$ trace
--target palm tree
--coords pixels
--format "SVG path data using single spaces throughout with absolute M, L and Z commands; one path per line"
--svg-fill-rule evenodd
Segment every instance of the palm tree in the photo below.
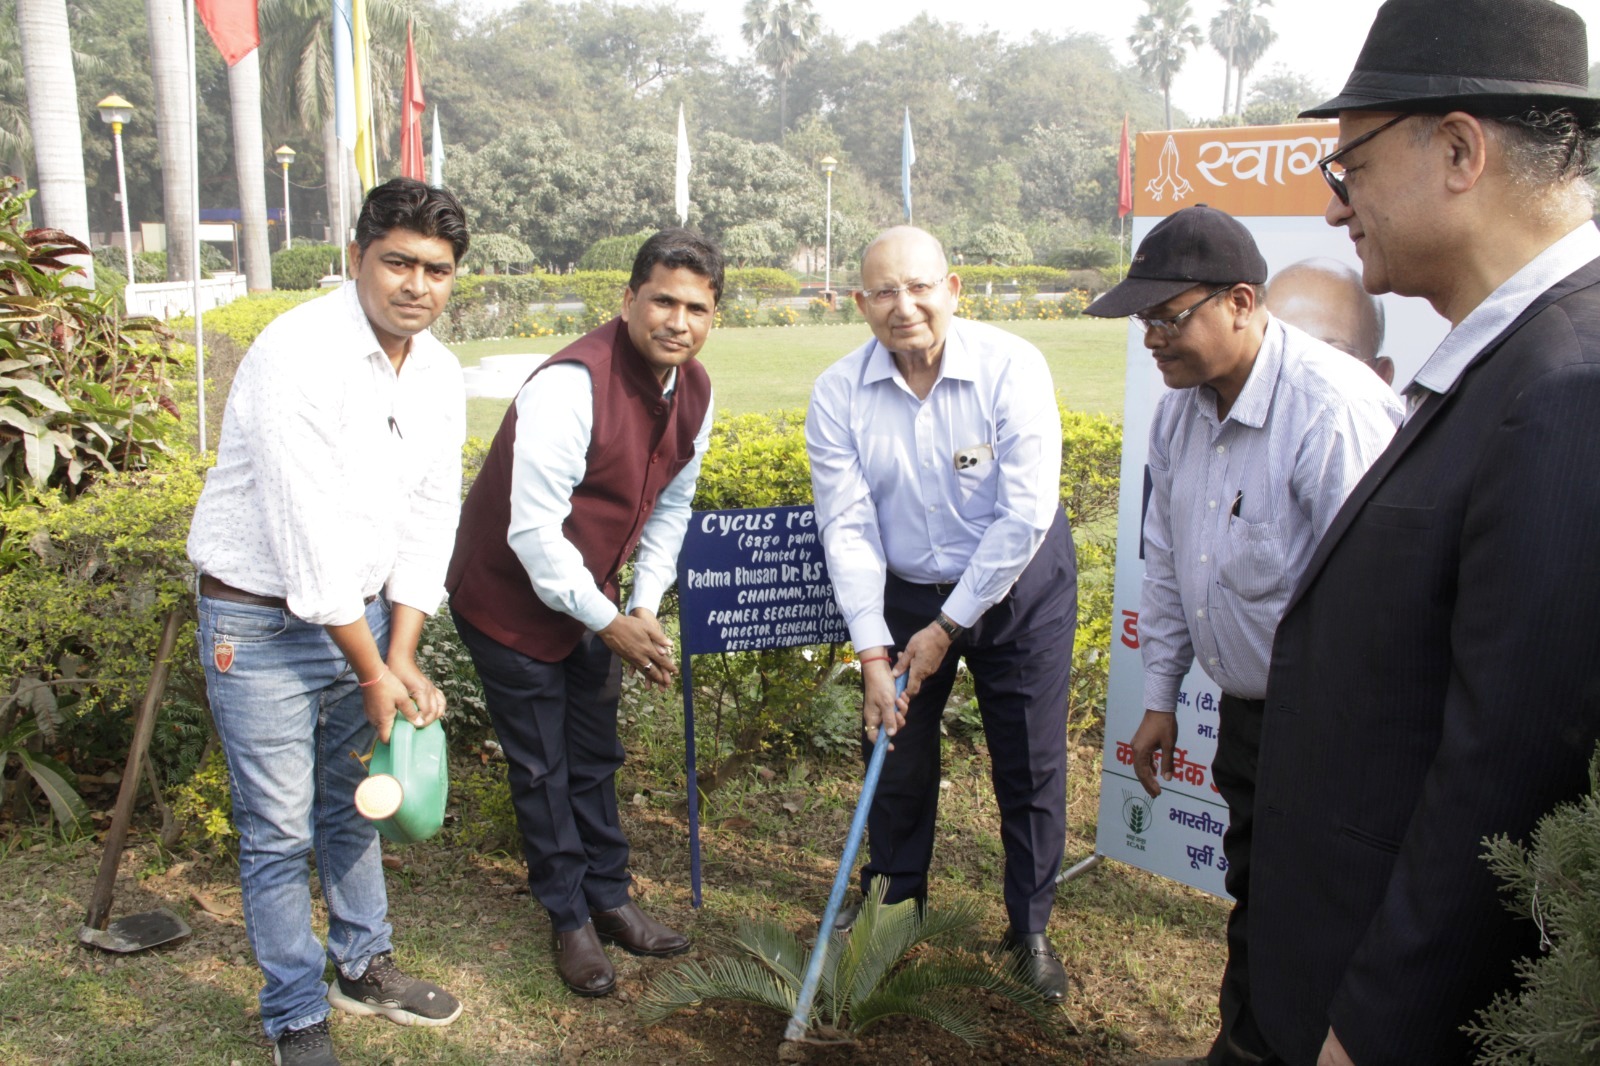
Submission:
M 199 264 L 194 263 L 194 216 L 189 99 L 190 85 L 187 57 L 187 32 L 182 0 L 145 0 L 158 141 L 163 185 L 163 216 L 165 224 L 167 275 L 169 281 L 191 280 Z
M 1165 104 L 1165 119 L 1168 129 L 1172 126 L 1170 91 L 1172 80 L 1182 67 L 1189 49 L 1199 47 L 1203 40 L 1199 27 L 1192 22 L 1192 11 L 1187 0 L 1146 0 L 1147 11 L 1136 19 L 1135 32 L 1127 39 L 1140 71 L 1146 78 L 1152 79 L 1163 92 Z
M 345 217 L 339 221 L 338 179 L 340 154 L 350 159 L 348 150 L 339 147 L 334 130 L 334 96 L 332 42 L 332 5 L 326 0 L 261 0 L 259 12 L 262 41 L 262 77 L 267 93 L 283 114 L 293 116 L 303 136 L 322 142 L 328 218 L 337 244 L 354 219 L 360 200 L 345 196 Z M 397 79 L 403 68 L 407 20 L 416 17 L 410 0 L 367 0 L 367 13 L 372 35 L 374 129 L 392 129 L 399 87 Z M 423 59 L 432 54 L 433 38 L 426 23 L 419 21 L 415 28 L 415 48 Z M 376 144 L 381 158 L 388 158 L 388 138 L 379 133 Z M 353 165 L 345 168 L 348 175 L 354 175 Z
M 747 0 L 742 31 L 744 41 L 754 47 L 756 58 L 772 72 L 778 87 L 780 111 L 780 140 L 787 127 L 787 81 L 796 66 L 811 50 L 821 31 L 820 19 L 812 7 L 811 0 Z
M 1250 0 L 1224 0 L 1224 8 L 1214 16 L 1209 25 L 1208 41 L 1213 48 L 1225 61 L 1225 83 L 1222 108 L 1220 114 L 1228 114 L 1232 97 L 1232 77 L 1235 60 L 1235 50 L 1237 46 L 1241 4 L 1248 4 Z
M 28 103 L 29 125 L 34 151 L 44 226 L 60 229 L 87 245 L 89 240 L 87 196 L 77 92 L 65 0 L 17 0 L 17 25 Z M 85 279 L 92 285 L 92 261 L 84 261 Z
M 261 117 L 260 49 L 256 48 L 239 60 L 228 70 L 230 101 L 233 126 L 234 155 L 241 208 L 243 264 L 250 290 L 266 290 L 272 288 L 265 188 L 265 145 Z
M 1238 72 L 1234 112 L 1237 116 L 1242 114 L 1245 78 L 1275 41 L 1277 35 L 1264 16 L 1258 12 L 1246 10 L 1247 16 L 1241 23 L 1235 55 L 1235 66 Z M 1271 0 L 1254 0 L 1263 7 L 1269 5 Z M 1248 10 L 1249 0 L 1244 0 Z

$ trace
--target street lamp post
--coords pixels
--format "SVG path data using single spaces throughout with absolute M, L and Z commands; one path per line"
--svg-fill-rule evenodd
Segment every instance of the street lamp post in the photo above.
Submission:
M 290 208 L 288 170 L 296 155 L 295 151 L 287 145 L 282 145 L 275 152 L 276 161 L 282 166 L 283 172 L 284 207 L 284 217 L 285 227 L 282 247 L 286 249 L 292 247 L 291 221 Z
M 831 156 L 825 156 L 819 163 L 826 177 L 825 226 L 825 274 L 824 297 L 831 307 L 834 303 L 834 294 L 831 287 L 831 190 L 832 176 L 839 162 Z
M 131 120 L 134 106 L 119 95 L 113 94 L 100 101 L 97 106 L 101 120 L 112 127 L 117 167 L 119 196 L 124 241 L 127 284 L 135 282 L 129 213 L 127 198 L 121 133 L 123 124 Z

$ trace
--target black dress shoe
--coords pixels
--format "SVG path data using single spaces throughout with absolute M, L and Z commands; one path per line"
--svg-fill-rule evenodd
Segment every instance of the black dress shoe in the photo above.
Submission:
M 572 992 L 584 997 L 600 997 L 611 993 L 615 986 L 615 973 L 591 921 L 574 931 L 553 934 L 552 940 L 559 976 Z
M 1009 929 L 1000 943 L 1001 949 L 1023 959 L 1025 979 L 1042 995 L 1047 1003 L 1058 1004 L 1064 1001 L 1068 988 L 1068 975 L 1045 933 L 1026 934 L 1018 938 Z
M 592 924 L 600 939 L 606 943 L 619 945 L 631 954 L 638 956 L 663 957 L 678 955 L 688 950 L 690 939 L 647 915 L 631 900 L 619 908 L 607 911 L 590 910 Z

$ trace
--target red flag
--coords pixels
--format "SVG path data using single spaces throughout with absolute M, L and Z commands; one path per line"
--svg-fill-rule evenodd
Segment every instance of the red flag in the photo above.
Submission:
M 426 105 L 421 85 L 418 66 L 412 38 L 411 24 L 408 22 L 408 35 L 402 95 L 402 124 L 400 140 L 400 160 L 402 176 L 425 181 L 421 117 Z
M 1125 115 L 1118 157 L 1118 176 L 1119 182 L 1118 215 L 1121 219 L 1133 210 L 1133 198 L 1128 120 Z
M 260 40 L 257 11 L 257 0 L 195 0 L 196 9 L 217 48 L 230 67 L 259 46 Z

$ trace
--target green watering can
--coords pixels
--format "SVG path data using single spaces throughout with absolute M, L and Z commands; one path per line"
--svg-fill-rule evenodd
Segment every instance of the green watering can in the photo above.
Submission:
M 448 794 L 448 770 L 446 760 L 446 740 L 442 724 L 436 721 L 420 730 L 402 717 L 395 717 L 389 743 L 377 742 L 368 762 L 369 777 L 356 788 L 355 801 L 358 812 L 375 823 L 380 835 L 397 844 L 418 842 L 432 837 L 442 826 Z

